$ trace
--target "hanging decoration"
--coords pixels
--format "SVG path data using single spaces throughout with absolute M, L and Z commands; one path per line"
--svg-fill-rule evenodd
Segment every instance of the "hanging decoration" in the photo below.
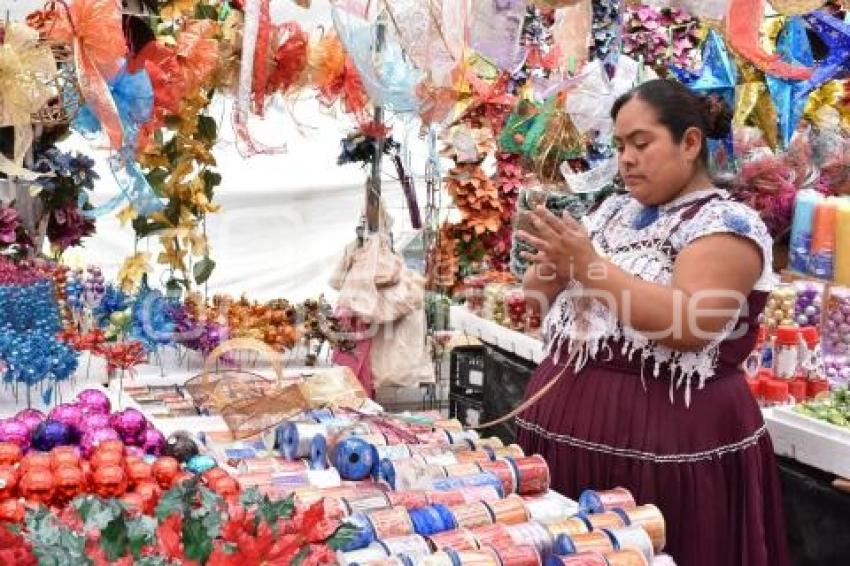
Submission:
M 805 82 L 785 79 L 771 76 L 766 76 L 766 82 L 773 102 L 779 114 L 779 127 L 783 146 L 787 147 L 796 129 L 807 103 L 809 90 Z M 803 21 L 798 15 L 788 19 L 778 37 L 776 50 L 786 62 L 802 66 L 812 66 L 813 58 Z
M 119 152 L 124 145 L 122 124 L 118 111 L 107 83 L 120 72 L 127 53 L 127 49 L 122 30 L 122 23 L 119 4 L 111 0 L 75 0 L 68 5 L 63 2 L 51 5 L 50 19 L 46 24 L 49 38 L 72 44 L 80 91 L 84 100 L 91 108 L 105 132 L 112 150 Z
M 802 17 L 828 48 L 828 54 L 825 60 L 820 63 L 804 85 L 808 91 L 814 90 L 828 81 L 842 79 L 850 77 L 850 25 L 822 11 L 817 11 Z
M 58 72 L 53 55 L 49 47 L 39 41 L 38 32 L 24 24 L 11 22 L 0 26 L 0 31 L 3 35 L 3 40 L 0 44 L 0 127 L 14 127 L 13 139 L 10 160 L 0 151 L 0 173 L 28 180 L 33 179 L 38 175 L 23 166 L 24 156 L 32 144 L 33 138 L 31 125 L 33 114 L 38 112 L 55 94 L 50 87 L 50 81 Z
M 770 148 L 777 149 L 779 142 L 778 119 L 776 109 L 771 98 L 763 73 L 747 62 L 741 61 L 738 67 L 741 75 L 736 94 L 736 103 L 733 114 L 733 126 L 739 129 L 749 125 L 757 128 Z
M 778 54 L 769 54 L 760 47 L 759 36 L 759 29 L 764 16 L 765 0 L 729 0 L 726 18 L 725 34 L 731 48 L 753 64 L 767 75 L 790 80 L 808 80 L 812 75 L 812 69 L 807 66 L 796 65 L 783 61 Z
M 645 4 L 626 10 L 622 34 L 623 53 L 640 60 L 646 65 L 656 68 L 663 68 L 670 64 L 686 68 L 693 68 L 698 57 L 699 29 L 699 22 L 681 9 L 677 8 L 657 9 Z
M 525 0 L 506 0 L 502 1 L 483 1 L 473 3 L 472 12 L 470 18 L 470 45 L 479 54 L 495 63 L 500 69 L 510 72 L 517 70 L 522 64 L 524 57 L 519 47 L 523 23 L 526 12 L 526 5 Z

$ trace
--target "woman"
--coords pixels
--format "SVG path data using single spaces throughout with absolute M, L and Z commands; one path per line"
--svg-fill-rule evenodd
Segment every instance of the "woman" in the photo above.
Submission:
M 532 264 L 523 282 L 527 293 L 550 308 L 544 325 L 549 355 L 530 381 L 526 402 L 538 399 L 518 416 L 519 442 L 527 452 L 542 453 L 551 466 L 554 488 L 575 498 L 583 488 L 629 487 L 639 503 L 657 503 L 668 522 L 667 550 L 680 566 L 784 565 L 788 563 L 779 486 L 772 447 L 758 407 L 738 367 L 754 347 L 757 322 L 773 279 L 771 238 L 757 214 L 713 185 L 708 170 L 707 138 L 729 134 L 729 111 L 718 99 L 702 99 L 674 81 L 656 80 L 641 85 L 618 100 L 612 109 L 620 173 L 629 192 L 606 199 L 580 223 L 566 216 L 561 219 L 541 208 L 530 214 L 530 230 L 518 234 L 538 251 L 525 256 Z

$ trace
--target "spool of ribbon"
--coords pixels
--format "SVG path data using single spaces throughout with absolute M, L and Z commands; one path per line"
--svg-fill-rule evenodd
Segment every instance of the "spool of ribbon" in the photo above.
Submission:
M 327 442 L 324 435 L 319 434 L 314 437 L 311 442 L 310 449 L 309 460 L 311 469 L 318 470 L 322 470 L 328 468 L 327 446 Z
M 586 521 L 590 527 L 590 531 L 596 531 L 606 529 L 626 527 L 627 518 L 625 515 L 613 510 L 600 513 L 592 513 L 590 514 L 580 513 L 579 517 Z
M 455 530 L 429 536 L 428 540 L 435 551 L 439 551 L 447 549 L 451 549 L 456 551 L 475 550 L 479 548 L 478 543 L 471 531 L 467 529 L 460 528 Z
M 333 463 L 342 478 L 355 481 L 367 478 L 378 463 L 375 447 L 364 439 L 357 437 L 349 437 L 338 443 L 334 448 Z
M 483 548 L 476 551 L 456 551 L 449 549 L 445 551 L 451 558 L 453 565 L 460 566 L 502 566 L 502 563 L 495 551 L 490 548 Z
M 391 538 L 408 536 L 414 534 L 414 525 L 408 512 L 404 507 L 392 507 L 390 508 L 378 509 L 366 512 L 366 516 L 372 526 L 377 540 L 381 540 Z
M 501 447 L 489 447 L 493 459 L 504 458 L 512 458 L 516 459 L 525 457 L 525 453 L 519 445 L 515 444 Z
M 625 510 L 631 526 L 639 526 L 645 529 L 649 535 L 655 552 L 659 553 L 664 549 L 666 542 L 666 523 L 662 513 L 655 505 L 648 504 L 634 508 Z
M 326 423 L 335 419 L 334 413 L 332 409 L 328 408 L 324 408 L 320 409 L 313 409 L 308 412 L 309 417 L 317 423 Z
M 390 557 L 390 555 L 384 546 L 374 543 L 368 546 L 359 550 L 339 553 L 338 557 L 339 561 L 342 566 L 356 566 L 362 564 L 370 564 L 374 562 L 379 562 Z
M 489 546 L 493 546 L 498 548 L 508 546 L 513 543 L 513 539 L 507 526 L 500 523 L 493 523 L 495 524 L 479 527 L 471 531 L 476 540 L 479 547 Z
M 346 523 L 355 529 L 354 535 L 339 549 L 346 553 L 366 548 L 377 539 L 376 538 L 373 527 L 365 513 L 357 513 L 346 518 Z
M 342 481 L 339 472 L 335 468 L 331 468 L 324 470 L 307 470 L 306 474 L 310 485 L 322 489 L 336 488 L 341 486 Z
M 278 441 L 283 456 L 288 460 L 295 460 L 310 457 L 311 453 L 311 446 L 313 439 L 317 436 L 323 436 L 326 432 L 326 428 L 322 425 L 309 423 L 293 422 L 288 422 L 282 426 Z
M 364 513 L 373 510 L 387 508 L 392 506 L 386 494 L 380 492 L 354 497 L 346 497 L 342 499 L 348 515 L 353 515 L 359 513 Z
M 495 521 L 507 525 L 515 525 L 525 523 L 529 521 L 529 513 L 522 499 L 518 496 L 512 494 L 503 499 L 486 502 L 485 504 L 493 516 Z
M 410 519 L 413 524 L 416 534 L 424 536 L 428 536 L 455 529 L 457 525 L 448 507 L 439 504 L 435 504 L 427 507 L 411 510 L 409 514 Z
M 600 513 L 617 508 L 630 509 L 636 507 L 635 499 L 628 489 L 622 487 L 618 487 L 613 489 L 604 491 L 585 490 L 580 494 L 578 503 L 581 511 L 585 513 Z
M 442 478 L 431 480 L 431 489 L 439 491 L 447 491 L 476 486 L 493 486 L 503 498 L 504 494 L 501 481 L 493 474 L 488 472 L 465 476 L 452 478 Z
M 475 486 L 465 488 L 459 492 L 466 503 L 481 501 L 487 502 L 501 500 L 501 496 L 498 490 L 492 486 Z M 449 492 L 441 492 L 444 493 L 451 493 Z
M 587 552 L 597 552 L 603 554 L 609 553 L 615 550 L 613 541 L 604 531 L 596 531 L 583 534 L 566 535 L 562 534 L 555 537 L 554 550 L 555 554 L 560 555 L 569 555 Z
M 431 548 L 425 538 L 420 535 L 415 534 L 407 536 L 383 539 L 376 542 L 381 545 L 387 550 L 388 554 L 393 556 L 400 555 L 409 556 L 418 563 L 426 556 L 432 554 Z
M 473 502 L 468 500 L 464 491 L 457 490 L 455 491 L 430 491 L 426 492 L 427 499 L 430 505 L 441 504 L 450 507 L 466 503 Z
M 567 556 L 561 556 L 553 555 L 547 558 L 546 562 L 546 566 L 610 566 L 605 556 L 596 552 L 588 552 Z
M 513 541 L 517 544 L 530 544 L 534 546 L 542 557 L 546 557 L 552 554 L 554 543 L 554 538 L 544 525 L 534 521 L 509 526 L 508 529 Z
M 567 519 L 545 525 L 554 538 L 562 534 L 566 535 L 583 534 L 590 531 L 590 527 L 586 521 L 578 517 L 571 517 Z
M 454 464 L 443 467 L 445 477 L 458 477 L 476 474 L 482 472 L 481 467 L 475 463 L 463 463 L 461 464 Z
M 607 533 L 613 541 L 617 550 L 634 549 L 640 552 L 646 560 L 647 563 L 652 563 L 654 556 L 654 549 L 652 541 L 644 528 L 639 526 L 633 526 L 606 530 Z
M 518 486 L 518 479 L 514 467 L 506 460 L 502 459 L 488 462 L 480 462 L 479 467 L 481 472 L 487 472 L 492 473 L 499 478 L 502 484 L 503 492 L 506 494 L 516 493 Z
M 529 512 L 531 519 L 547 525 L 565 520 L 572 516 L 578 511 L 578 507 L 576 503 L 554 492 L 550 491 L 540 496 L 525 498 L 525 504 Z
M 450 510 L 458 527 L 471 529 L 492 524 L 496 522 L 493 514 L 485 503 L 481 502 L 478 502 L 451 507 Z
M 540 553 L 535 546 L 527 544 L 515 544 L 507 547 L 499 548 L 493 548 L 502 566 L 540 566 L 542 563 L 542 558 Z
M 513 465 L 517 478 L 517 493 L 524 496 L 529 495 L 536 495 L 548 491 L 551 479 L 548 465 L 541 455 L 537 454 L 523 458 L 506 458 Z
M 376 446 L 378 458 L 381 460 L 387 459 L 388 460 L 402 460 L 411 458 L 412 454 L 410 448 L 404 444 L 396 444 L 398 445 L 382 446 Z
M 430 504 L 426 492 L 419 490 L 406 490 L 404 491 L 400 491 L 388 492 L 387 497 L 391 506 L 401 506 L 409 510 L 426 507 Z

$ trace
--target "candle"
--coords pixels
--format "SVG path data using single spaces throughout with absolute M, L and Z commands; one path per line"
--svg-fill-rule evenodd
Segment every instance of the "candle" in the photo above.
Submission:
M 836 246 L 835 269 L 834 278 L 837 283 L 843 285 L 850 285 L 850 198 L 846 197 L 840 199 L 837 212 L 836 233 Z
M 833 274 L 836 233 L 837 210 L 840 199 L 834 197 L 830 197 L 819 202 L 816 207 L 812 229 L 812 233 L 809 272 L 814 276 L 825 279 L 831 279 Z
M 799 272 L 808 272 L 809 258 L 812 233 L 812 227 L 816 206 L 823 198 L 821 194 L 811 189 L 803 189 L 797 193 L 790 240 L 790 264 L 792 269 Z

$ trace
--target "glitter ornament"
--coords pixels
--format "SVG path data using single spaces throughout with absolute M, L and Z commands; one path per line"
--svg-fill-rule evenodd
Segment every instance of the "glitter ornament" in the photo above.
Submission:
M 110 428 L 103 428 L 90 431 L 84 434 L 80 442 L 80 447 L 84 456 L 88 456 L 92 454 L 97 447 L 108 440 L 120 440 L 118 433 L 114 430 Z
M 18 481 L 18 473 L 12 466 L 2 466 L 0 469 L 0 501 L 1 501 L 14 496 Z
M 138 444 L 147 426 L 147 421 L 143 414 L 136 409 L 128 408 L 120 412 L 113 414 L 110 419 L 111 427 L 118 432 L 124 443 L 134 445 Z
M 92 413 L 109 414 L 111 409 L 111 402 L 104 392 L 94 389 L 88 389 L 81 392 L 77 395 L 77 403 L 82 406 L 84 411 L 88 413 Z
M 51 420 L 46 420 L 38 425 L 32 434 L 32 446 L 37 450 L 47 452 L 58 446 L 64 446 L 72 443 L 75 439 L 75 435 L 72 430 L 71 426 L 63 422 Z
M 85 475 L 79 467 L 71 466 L 62 466 L 55 470 L 53 476 L 55 487 L 55 492 L 54 497 L 58 504 L 66 504 L 76 497 L 81 494 L 86 483 Z
M 19 445 L 12 443 L 4 442 L 0 444 L 0 465 L 7 465 L 12 466 L 18 463 L 23 458 L 23 453 Z
M 178 460 L 169 456 L 165 456 L 157 459 L 152 466 L 152 473 L 155 480 L 163 490 L 167 490 L 171 488 L 175 479 L 182 469 Z
M 29 448 L 30 442 L 30 431 L 26 424 L 15 419 L 2 419 L 0 422 L 0 442 L 10 442 L 15 444 L 25 451 Z
M 53 476 L 49 469 L 38 467 L 30 470 L 22 476 L 19 486 L 20 493 L 25 499 L 31 503 L 48 505 L 52 500 L 54 489 L 54 481 Z
M 127 479 L 123 468 L 118 465 L 105 465 L 94 470 L 92 480 L 94 491 L 97 495 L 106 498 L 117 498 L 124 494 L 127 488 Z
M 31 433 L 35 429 L 37 425 L 46 419 L 44 413 L 38 410 L 29 408 L 30 409 L 25 409 L 17 413 L 14 418 L 19 421 L 24 423 L 28 427 Z
M 189 461 L 194 456 L 198 454 L 199 450 L 197 445 L 187 432 L 180 431 L 175 433 L 168 437 L 165 447 L 163 451 L 164 455 L 173 457 L 182 463 Z

